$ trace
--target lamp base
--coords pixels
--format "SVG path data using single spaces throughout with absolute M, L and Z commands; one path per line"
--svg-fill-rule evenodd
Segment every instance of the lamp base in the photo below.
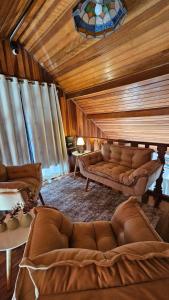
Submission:
M 78 153 L 84 153 L 84 147 L 82 146 L 78 146 L 77 149 Z

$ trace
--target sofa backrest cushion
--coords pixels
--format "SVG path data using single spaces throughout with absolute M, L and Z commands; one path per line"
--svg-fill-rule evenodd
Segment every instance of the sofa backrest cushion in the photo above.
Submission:
M 147 162 L 151 160 L 151 158 L 153 151 L 152 149 L 134 147 L 130 147 L 118 145 L 117 145 L 106 144 L 102 146 L 102 152 L 103 158 L 105 161 L 109 161 L 115 163 L 125 166 L 129 168 L 135 169 L 141 166 Z
M 162 241 L 162 240 L 158 234 L 154 229 L 147 218 L 137 201 L 136 197 L 131 197 L 126 201 L 119 205 L 114 213 L 111 221 L 113 229 L 114 232 L 118 243 L 118 245 L 122 245 L 141 241 Z
M 45 253 L 56 249 L 65 248 L 69 248 L 69 239 L 72 234 L 73 225 L 69 219 L 56 209 L 52 209 L 45 207 L 38 207 L 34 209 L 35 217 L 34 223 L 30 233 L 28 246 L 27 249 L 31 257 Z
M 4 182 L 7 181 L 7 174 L 6 167 L 2 164 L 0 164 L 0 182 Z

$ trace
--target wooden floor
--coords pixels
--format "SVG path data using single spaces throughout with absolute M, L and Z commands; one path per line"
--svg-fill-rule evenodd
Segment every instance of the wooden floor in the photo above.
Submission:
M 12 281 L 11 288 L 8 292 L 7 290 L 6 283 L 6 261 L 5 254 L 4 252 L 0 252 L 0 300 L 11 300 L 16 279 L 18 271 L 18 266 L 22 258 L 24 249 L 24 245 L 12 251 Z M 160 219 L 158 227 L 158 233 L 162 236 L 165 241 L 169 242 L 169 203 L 165 201 L 162 201 L 160 205 L 160 209 L 161 209 L 163 213 Z M 153 198 L 151 197 L 150 196 L 148 201 L 150 205 L 154 205 Z

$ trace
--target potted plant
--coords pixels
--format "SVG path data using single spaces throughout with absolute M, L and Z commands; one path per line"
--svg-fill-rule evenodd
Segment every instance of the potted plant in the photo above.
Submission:
M 19 222 L 17 217 L 18 213 L 21 209 L 21 205 L 19 204 L 18 203 L 9 214 L 10 217 L 9 218 L 7 222 L 7 227 L 9 230 L 13 230 L 19 227 Z
M 20 220 L 20 225 L 23 227 L 29 227 L 31 223 L 32 219 L 32 217 L 30 213 L 30 208 L 32 208 L 30 204 L 25 204 L 23 208 L 23 213 Z

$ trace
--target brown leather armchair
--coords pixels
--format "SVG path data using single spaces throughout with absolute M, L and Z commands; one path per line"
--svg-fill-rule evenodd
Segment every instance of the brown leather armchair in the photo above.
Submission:
M 169 244 L 163 242 L 156 232 L 152 227 L 134 197 L 129 199 L 118 207 L 113 216 L 111 221 L 105 221 L 83 222 L 73 223 L 60 212 L 56 209 L 44 207 L 38 207 L 34 209 L 35 216 L 20 268 L 16 284 L 16 288 L 13 300 L 32 300 L 36 299 L 43 300 L 80 300 L 78 299 L 107 300 L 115 299 L 122 300 L 129 300 L 133 299 L 142 300 L 150 300 L 154 299 L 167 300 L 169 291 Z
M 6 194 L 13 193 L 19 191 L 21 192 L 25 201 L 29 200 L 29 196 L 36 204 L 37 199 L 40 197 L 40 199 L 43 205 L 44 205 L 43 199 L 40 193 L 40 191 L 42 184 L 42 173 L 41 166 L 40 162 L 35 164 L 27 164 L 19 166 L 6 166 L 2 164 L 0 164 L 0 194 L 8 193 Z

